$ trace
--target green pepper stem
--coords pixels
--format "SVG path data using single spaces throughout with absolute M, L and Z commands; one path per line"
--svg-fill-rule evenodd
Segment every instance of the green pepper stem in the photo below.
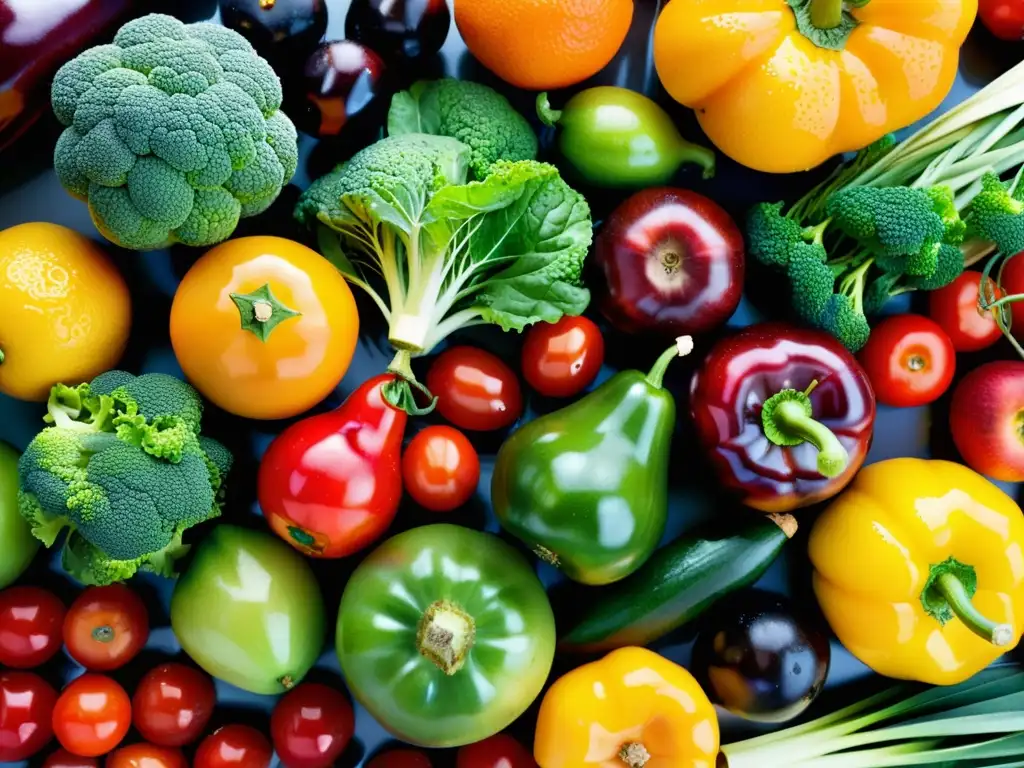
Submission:
M 766 435 L 771 442 L 781 446 L 793 446 L 808 442 L 818 449 L 817 469 L 825 478 L 835 478 L 844 471 L 849 461 L 848 452 L 833 432 L 824 425 L 813 418 L 809 396 L 819 383 L 815 380 L 804 392 L 784 390 L 771 397 L 763 404 L 762 419 Z
M 961 580 L 954 573 L 946 572 L 938 576 L 932 586 L 944 599 L 957 618 L 970 630 L 983 639 L 999 647 L 1003 647 L 1012 643 L 1014 638 L 1013 627 L 1009 624 L 993 622 L 982 614 L 974 605 L 968 592 Z
M 543 124 L 550 127 L 556 126 L 563 114 L 563 110 L 557 110 L 552 108 L 549 101 L 547 92 L 542 92 L 537 96 L 536 103 L 536 109 L 538 117 Z
M 679 164 L 693 164 L 702 168 L 702 179 L 710 179 L 715 176 L 716 168 L 716 154 L 710 149 L 685 140 L 681 140 L 677 149 L 676 156 Z
M 688 336 L 681 336 L 676 339 L 676 344 L 664 352 L 655 363 L 646 377 L 646 381 L 653 387 L 658 389 L 662 388 L 664 376 L 670 363 L 677 358 L 687 356 L 694 348 L 692 337 Z
M 810 16 L 811 22 L 816 28 L 824 30 L 833 29 L 837 27 L 842 23 L 843 5 L 843 0 L 810 0 Z
M 0 365 L 1 363 L 2 365 L 5 360 L 5 355 L 2 349 L 0 349 Z
M 431 604 L 424 613 L 419 623 L 417 631 L 417 647 L 420 653 L 436 665 L 444 674 L 451 676 L 458 672 L 463 666 L 475 640 L 475 623 L 472 617 L 456 605 L 446 600 L 441 600 Z
M 390 405 L 412 416 L 422 416 L 430 413 L 436 408 L 437 398 L 424 385 L 417 381 L 411 367 L 411 351 L 407 349 L 398 349 L 395 356 L 387 370 L 396 376 L 394 380 L 386 383 L 382 389 L 384 397 Z M 416 401 L 414 390 L 428 397 L 429 405 L 421 408 Z

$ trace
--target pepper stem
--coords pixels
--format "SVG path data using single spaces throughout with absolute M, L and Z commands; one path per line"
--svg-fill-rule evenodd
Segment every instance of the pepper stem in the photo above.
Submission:
M 1005 623 L 996 623 L 984 616 L 974 605 L 963 582 L 953 572 L 943 572 L 931 586 L 946 602 L 954 615 L 970 630 L 983 639 L 999 647 L 1007 646 L 1013 642 L 1013 627 Z
M 436 408 L 437 398 L 424 385 L 417 381 L 411 367 L 411 351 L 406 349 L 398 349 L 395 357 L 387 369 L 389 373 L 394 374 L 396 378 L 384 384 L 382 388 L 382 394 L 390 405 L 413 416 L 422 416 L 430 413 Z M 426 396 L 429 400 L 429 405 L 421 408 L 417 403 L 414 390 Z
M 5 355 L 2 349 L 0 349 L 0 365 L 1 363 L 2 365 L 5 360 Z
M 651 758 L 651 755 L 643 744 L 638 742 L 625 742 L 620 749 L 618 755 L 621 761 L 631 768 L 644 768 Z
M 543 124 L 550 127 L 556 126 L 563 114 L 562 110 L 557 110 L 552 108 L 549 101 L 547 92 L 542 92 L 537 96 L 536 103 L 536 109 L 538 117 Z
M 810 5 L 810 17 L 813 25 L 819 29 L 827 30 L 837 28 L 842 22 L 843 4 L 843 0 L 811 0 Z
M 655 363 L 646 377 L 646 381 L 653 387 L 658 389 L 662 388 L 664 376 L 670 363 L 677 358 L 686 356 L 692 352 L 694 347 L 692 336 L 681 336 L 676 339 L 676 344 L 664 352 Z
M 710 149 L 684 140 L 680 140 L 676 154 L 679 164 L 693 164 L 703 168 L 702 179 L 710 179 L 715 176 L 716 168 L 716 154 Z
M 838 477 L 845 469 L 849 461 L 849 454 L 834 433 L 812 417 L 813 411 L 810 395 L 819 383 L 814 380 L 804 392 L 789 389 L 780 391 L 765 402 L 762 408 L 762 423 L 765 435 L 774 444 L 785 447 L 790 447 L 806 443 L 812 444 L 818 450 L 817 469 L 826 478 Z
M 417 647 L 420 653 L 431 661 L 443 672 L 450 677 L 462 668 L 475 641 L 475 623 L 472 617 L 457 606 L 445 599 L 431 604 L 424 613 L 417 630 Z

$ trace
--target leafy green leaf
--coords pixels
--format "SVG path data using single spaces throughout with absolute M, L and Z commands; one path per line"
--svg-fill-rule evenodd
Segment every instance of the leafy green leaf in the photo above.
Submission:
M 435 134 L 440 133 L 441 116 L 436 99 L 424 98 L 424 94 L 429 94 L 427 81 L 416 82 L 408 91 L 399 92 L 393 97 L 389 111 L 387 129 L 389 135 L 398 135 L 410 133 Z

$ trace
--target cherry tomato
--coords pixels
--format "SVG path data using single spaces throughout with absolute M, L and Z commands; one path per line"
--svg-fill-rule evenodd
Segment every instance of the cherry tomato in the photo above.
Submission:
M 216 694 L 212 680 L 205 674 L 191 667 L 175 663 L 167 663 L 154 668 L 143 677 L 135 691 L 132 702 L 133 724 L 144 738 L 157 745 L 167 747 L 179 747 L 195 741 L 205 729 L 213 712 L 216 701 Z
M 117 749 L 106 757 L 105 768 L 188 768 L 188 764 L 180 750 L 144 743 L 137 743 Z
M 986 27 L 998 38 L 1011 41 L 1018 41 L 1024 39 L 1024 0 L 979 0 L 979 16 Z
M 271 733 L 275 750 L 286 768 L 328 768 L 348 745 L 354 733 L 354 714 L 348 699 L 337 690 L 315 683 L 304 683 L 288 693 L 277 704 L 271 716 Z
M 65 618 L 63 628 L 64 641 L 72 658 L 90 671 L 108 671 L 120 668 L 136 656 L 145 645 L 149 635 L 148 612 L 142 599 L 125 584 L 115 584 L 107 586 L 88 588 L 74 601 Z
M 948 336 L 936 322 L 920 315 L 905 314 L 885 318 L 872 332 L 869 340 L 858 356 L 870 380 L 878 402 L 894 407 L 911 407 L 925 405 L 935 401 L 950 387 L 955 371 L 955 350 Z
M 84 757 L 75 755 L 62 748 L 60 748 L 48 756 L 42 768 L 99 768 L 99 761 L 94 757 Z
M 410 442 L 403 455 L 402 470 L 404 487 L 417 503 L 430 510 L 440 512 L 452 511 L 466 503 L 476 490 L 480 476 L 480 462 L 476 451 L 466 436 L 454 428 L 445 426 L 429 426 L 420 431 Z
M 202 741 L 195 754 L 193 761 L 193 768 L 268 768 L 273 756 L 273 750 L 270 743 L 263 734 L 251 727 L 237 724 L 222 727 Z
M 6 670 L 0 672 L 0 764 L 24 760 L 40 751 L 53 738 L 52 717 L 58 695 L 49 684 L 36 674 L 29 672 Z
M 377 756 L 368 763 L 367 768 L 432 768 L 432 763 L 426 754 L 413 750 L 393 750 Z
M 978 303 L 981 272 L 969 271 L 964 273 L 948 286 L 929 293 L 929 316 L 942 327 L 949 337 L 956 351 L 961 352 L 977 351 L 989 347 L 1003 336 L 992 311 L 982 312 Z M 1003 294 L 990 278 L 989 283 L 997 298 Z
M 1024 294 L 1024 252 L 1007 260 L 1002 269 L 1000 280 L 1003 291 L 1008 295 L 1019 295 Z M 1017 301 L 1010 304 L 1012 316 L 1012 333 L 1019 339 L 1024 339 L 1024 302 Z
M 510 736 L 500 733 L 480 742 L 462 747 L 458 750 L 456 768 L 537 768 L 537 765 L 530 753 L 517 741 Z
M 0 665 L 20 669 L 37 667 L 50 660 L 62 647 L 61 628 L 65 613 L 65 606 L 57 597 L 47 590 L 35 587 L 22 586 L 9 588 L 0 592 Z
M 513 371 L 503 362 L 491 353 L 472 347 L 461 346 L 448 349 L 434 361 L 427 375 L 426 386 L 438 398 L 437 410 L 446 419 L 463 430 L 480 431 L 496 430 L 509 426 L 518 419 L 522 412 L 522 398 L 519 383 Z
M 117 747 L 126 735 L 131 725 L 131 704 L 128 695 L 118 683 L 104 675 L 85 673 L 66 686 L 58 699 L 53 712 L 53 730 L 62 747 L 73 753 L 88 757 L 104 755 Z
M 536 323 L 527 332 L 522 351 L 522 368 L 524 377 L 529 385 L 540 394 L 551 397 L 571 397 L 582 391 L 596 378 L 604 360 L 604 341 L 599 328 L 587 318 L 564 316 L 556 323 Z

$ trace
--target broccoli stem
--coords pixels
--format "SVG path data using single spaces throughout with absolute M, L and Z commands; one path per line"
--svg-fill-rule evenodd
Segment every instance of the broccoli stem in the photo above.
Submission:
M 844 5 L 842 0 L 810 0 L 810 16 L 811 22 L 816 28 L 824 30 L 833 29 L 840 26 L 843 20 Z

